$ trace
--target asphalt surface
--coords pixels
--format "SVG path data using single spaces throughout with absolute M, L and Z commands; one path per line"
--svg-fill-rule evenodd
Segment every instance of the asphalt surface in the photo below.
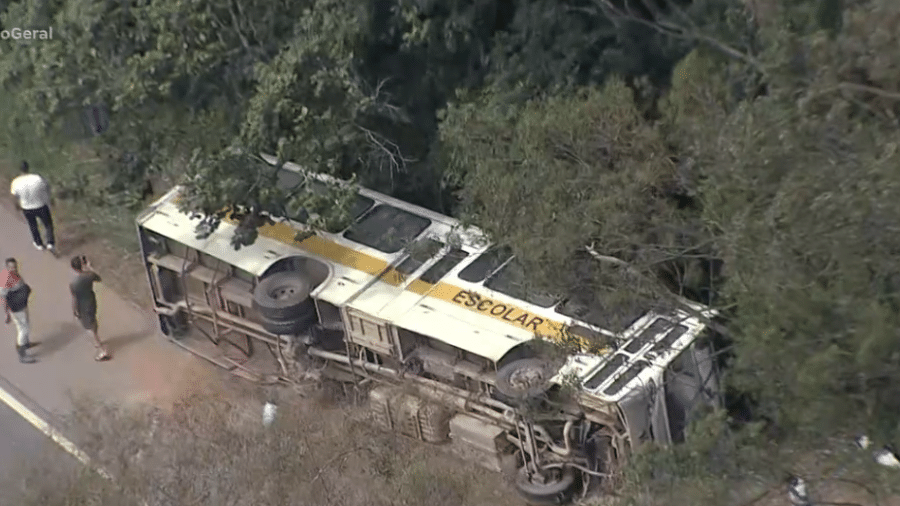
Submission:
M 5 404 L 0 403 L 0 482 L 15 481 L 27 474 L 54 472 L 76 472 L 81 464 L 71 455 Z M 0 489 L 0 501 L 6 505 L 15 492 L 10 483 Z

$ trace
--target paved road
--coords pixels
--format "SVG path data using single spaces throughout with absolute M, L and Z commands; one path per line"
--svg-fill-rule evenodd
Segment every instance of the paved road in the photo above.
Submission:
M 54 442 L 5 404 L 0 403 L 0 476 L 9 476 L 12 470 L 20 467 L 25 463 L 39 464 L 42 456 L 48 457 L 64 465 L 78 464 L 76 459 L 67 453 Z
M 5 404 L 0 403 L 0 482 L 17 479 L 31 468 L 37 472 L 57 471 L 64 472 L 75 472 L 81 464 L 73 457 Z M 15 490 L 3 486 L 0 490 L 0 503 L 7 504 L 14 498 Z

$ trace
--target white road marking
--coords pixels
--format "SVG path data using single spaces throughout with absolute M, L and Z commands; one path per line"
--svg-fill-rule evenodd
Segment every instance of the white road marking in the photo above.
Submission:
M 103 477 L 112 481 L 112 476 L 104 469 L 94 464 L 88 455 L 83 452 L 73 443 L 48 423 L 23 404 L 11 394 L 0 386 L 0 400 L 36 428 L 85 465 L 95 470 Z

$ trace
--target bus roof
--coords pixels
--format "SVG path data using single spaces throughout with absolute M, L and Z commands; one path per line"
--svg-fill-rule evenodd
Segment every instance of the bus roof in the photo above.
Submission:
M 495 361 L 503 357 L 511 348 L 534 337 L 534 333 L 524 328 L 517 328 L 500 319 L 481 316 L 444 299 L 451 299 L 458 293 L 443 285 L 437 286 L 399 280 L 396 271 L 392 273 L 387 262 L 316 236 L 307 239 L 299 244 L 292 244 L 295 231 L 284 223 L 264 228 L 254 243 L 235 251 L 230 242 L 236 228 L 235 224 L 223 221 L 214 232 L 204 239 L 197 238 L 195 228 L 199 221 L 178 211 L 176 201 L 178 187 L 155 203 L 151 210 L 140 217 L 139 222 L 143 228 L 202 252 L 254 276 L 263 276 L 278 259 L 302 254 L 325 262 L 332 267 L 331 277 L 313 291 L 313 296 L 339 307 L 347 305 L 372 316 L 390 321 L 400 327 L 430 336 L 456 347 Z

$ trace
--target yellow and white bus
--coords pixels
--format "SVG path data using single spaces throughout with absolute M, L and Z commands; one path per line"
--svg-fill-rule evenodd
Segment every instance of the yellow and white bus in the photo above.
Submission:
M 319 376 L 368 386 L 369 406 L 377 423 L 423 441 L 447 445 L 456 452 L 494 470 L 515 469 L 517 490 L 531 503 L 560 504 L 581 487 L 595 488 L 638 445 L 651 440 L 664 444 L 680 441 L 686 424 L 699 406 L 719 404 L 717 373 L 711 356 L 708 321 L 713 311 L 685 304 L 685 310 L 636 314 L 625 328 L 609 328 L 602 312 L 571 298 L 546 296 L 524 289 L 525 274 L 508 249 L 489 244 L 477 229 L 463 228 L 456 220 L 364 188 L 359 189 L 352 211 L 353 222 L 344 232 L 304 234 L 308 215 L 280 218 L 261 228 L 255 243 L 235 251 L 230 242 L 237 224 L 226 220 L 208 237 L 197 238 L 197 219 L 179 211 L 177 186 L 139 215 L 137 225 L 151 291 L 162 331 L 176 344 L 239 374 L 259 380 L 292 381 L 318 371 Z M 334 182 L 288 162 L 277 172 L 278 184 L 291 188 L 306 180 Z M 560 360 L 548 359 L 541 341 L 572 341 L 572 335 L 583 347 Z M 274 170 L 277 160 L 263 156 Z

